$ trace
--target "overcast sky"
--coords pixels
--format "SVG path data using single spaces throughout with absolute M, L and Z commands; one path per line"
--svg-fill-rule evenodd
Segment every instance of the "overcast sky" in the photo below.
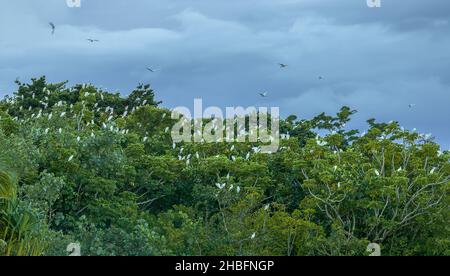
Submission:
M 14 81 L 18 76 L 22 82 L 45 74 L 51 83 L 68 80 L 70 84 L 89 82 L 127 95 L 139 82 L 150 83 L 165 107 L 184 106 L 193 109 L 193 98 L 203 98 L 204 105 L 229 106 L 279 106 L 283 116 L 292 114 L 308 118 L 323 111 L 335 114 L 342 105 L 348 105 L 359 111 L 353 126 L 364 129 L 366 119 L 374 117 L 382 121 L 396 120 L 408 128 L 416 128 L 423 133 L 432 133 L 446 149 L 450 148 L 450 0 L 381 0 L 382 8 L 370 9 L 364 0 L 85 0 L 81 0 L 82 8 L 69 8 L 64 0 L 0 0 L 0 96 L 16 91 Z M 57 31 L 53 36 L 48 22 L 54 22 Z M 160 70 L 154 74 L 146 70 L 147 66 Z M 268 98 L 260 98 L 259 92 L 268 92 Z M 98 43 L 89 43 L 86 38 L 99 39 Z M 278 63 L 289 64 L 288 68 L 280 69 Z M 413 109 L 408 104 L 417 104 Z

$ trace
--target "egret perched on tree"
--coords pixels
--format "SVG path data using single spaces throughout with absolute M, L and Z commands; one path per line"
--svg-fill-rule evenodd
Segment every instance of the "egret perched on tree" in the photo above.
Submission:
M 380 172 L 376 169 L 375 170 L 375 174 L 378 176 L 380 176 Z
M 220 184 L 222 183 L 216 183 L 217 188 L 220 188 L 218 189 L 223 190 L 225 188 L 226 184 L 227 183 Z

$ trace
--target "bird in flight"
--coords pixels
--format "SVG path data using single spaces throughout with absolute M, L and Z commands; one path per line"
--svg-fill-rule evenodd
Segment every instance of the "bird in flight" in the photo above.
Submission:
M 289 66 L 287 64 L 279 63 L 279 65 L 281 68 L 285 68 Z
M 94 39 L 89 38 L 86 40 L 92 43 L 96 42 L 100 42 L 98 41 L 100 40 Z
M 323 76 L 319 76 L 318 78 L 319 80 L 323 80 L 325 78 Z
M 56 26 L 55 27 L 54 23 L 50 22 L 49 24 L 52 30 L 52 36 L 55 32 Z
M 417 105 L 415 104 L 409 104 L 408 107 L 411 108 L 415 107 Z
M 151 67 L 146 67 L 146 69 L 150 72 L 154 73 L 154 72 L 158 71 L 158 70 L 150 68 Z
M 260 93 L 258 94 L 262 97 L 267 97 L 268 93 L 266 92 L 262 92 L 264 93 Z

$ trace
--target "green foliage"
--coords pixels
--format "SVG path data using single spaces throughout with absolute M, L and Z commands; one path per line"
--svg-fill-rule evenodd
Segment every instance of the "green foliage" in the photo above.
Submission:
M 309 120 L 291 116 L 280 122 L 281 133 L 288 133 L 290 137 L 281 141 L 281 150 L 270 155 L 257 152 L 258 143 L 173 144 L 168 130 L 175 124 L 168 110 L 160 107 L 150 86 L 141 84 L 126 98 L 85 84 L 67 88 L 66 83 L 48 84 L 43 76 L 27 84 L 18 82 L 18 92 L 0 102 L 0 255 L 67 255 L 66 248 L 69 243 L 80 243 L 82 255 L 149 255 L 367 255 L 366 246 L 373 241 L 381 245 L 383 255 L 450 255 L 450 196 L 450 153 L 441 151 L 431 137 L 401 128 L 397 122 L 381 123 L 369 119 L 367 133 L 361 134 L 345 127 L 356 111 L 344 106 L 336 115 L 321 114 Z
M 28 208 L 24 203 L 18 200 L 17 195 L 17 188 L 15 183 L 7 173 L 0 171 L 0 256 L 4 255 L 8 256 L 15 255 L 17 256 L 40 255 L 44 252 L 44 248 L 45 244 L 41 235 L 42 232 L 40 223 L 37 218 L 32 209 Z

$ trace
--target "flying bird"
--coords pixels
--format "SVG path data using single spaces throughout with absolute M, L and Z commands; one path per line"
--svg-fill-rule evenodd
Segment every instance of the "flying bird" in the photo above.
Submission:
M 323 76 L 319 76 L 318 78 L 319 80 L 323 80 L 325 78 Z
M 281 68 L 285 68 L 289 66 L 287 64 L 279 63 L 279 65 Z
M 52 36 L 55 32 L 56 26 L 53 24 L 55 23 L 49 22 L 49 24 L 52 30 Z
M 409 104 L 408 107 L 411 108 L 415 107 L 417 105 L 415 104 Z
M 89 39 L 85 39 L 88 41 L 92 43 L 97 42 L 99 42 L 99 40 L 95 39 L 87 38 Z
M 267 97 L 268 93 L 266 92 L 262 93 L 260 93 L 258 94 L 262 97 Z
M 146 67 L 146 68 L 148 71 L 153 73 L 157 71 L 156 69 L 153 69 L 149 67 Z

